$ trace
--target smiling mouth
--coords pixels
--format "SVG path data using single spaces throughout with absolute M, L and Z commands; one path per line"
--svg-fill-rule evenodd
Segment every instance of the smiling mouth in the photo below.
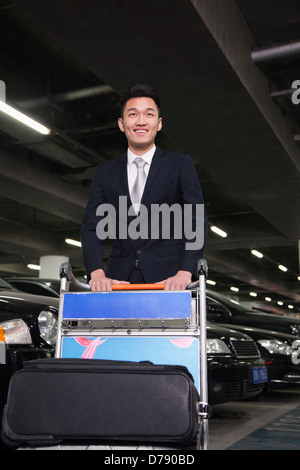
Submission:
M 148 132 L 146 129 L 145 129 L 136 129 L 134 132 L 138 134 L 142 134 L 140 135 L 145 134 Z

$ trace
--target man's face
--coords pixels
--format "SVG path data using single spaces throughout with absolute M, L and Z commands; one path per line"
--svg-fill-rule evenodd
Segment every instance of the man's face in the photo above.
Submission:
M 125 133 L 128 143 L 129 148 L 137 155 L 141 155 L 145 153 L 153 147 L 157 132 L 161 130 L 162 126 L 162 120 L 159 116 L 158 108 L 152 98 L 144 97 L 139 97 L 137 98 L 133 98 L 127 101 L 123 114 L 123 118 L 119 118 L 118 122 L 120 130 Z

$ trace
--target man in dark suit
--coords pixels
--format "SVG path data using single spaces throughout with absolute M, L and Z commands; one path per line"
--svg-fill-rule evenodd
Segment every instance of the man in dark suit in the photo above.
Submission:
M 121 116 L 118 121 L 120 130 L 125 133 L 128 143 L 128 150 L 126 154 L 105 162 L 97 167 L 90 191 L 89 199 L 83 219 L 81 234 L 83 259 L 92 291 L 109 291 L 115 283 L 145 283 L 163 282 L 166 290 L 183 290 L 197 274 L 197 262 L 203 255 L 206 227 L 206 218 L 202 193 L 198 177 L 191 158 L 187 155 L 162 150 L 155 147 L 155 137 L 162 127 L 159 99 L 152 89 L 146 85 L 134 85 L 125 92 L 121 99 Z M 108 265 L 105 270 L 102 257 L 106 232 L 104 228 L 108 223 L 108 211 L 114 223 L 114 240 Z

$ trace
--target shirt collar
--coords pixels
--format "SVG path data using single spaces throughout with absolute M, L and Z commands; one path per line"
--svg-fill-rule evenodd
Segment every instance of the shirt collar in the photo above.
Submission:
M 156 150 L 156 146 L 154 145 L 150 150 L 140 157 L 143 158 L 150 166 L 153 157 Z M 128 160 L 128 164 L 132 164 L 135 159 L 135 158 L 139 157 L 139 156 L 135 154 L 128 148 L 127 154 Z

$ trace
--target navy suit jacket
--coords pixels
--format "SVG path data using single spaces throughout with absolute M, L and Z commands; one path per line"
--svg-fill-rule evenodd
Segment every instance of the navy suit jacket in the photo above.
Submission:
M 148 230 L 146 239 L 119 239 L 115 239 L 112 248 L 110 258 L 106 268 L 102 259 L 104 244 L 104 240 L 99 239 L 96 232 L 97 225 L 102 218 L 96 215 L 97 207 L 102 204 L 110 204 L 115 208 L 116 220 L 116 233 L 118 235 L 121 223 L 126 224 L 126 228 L 138 220 L 133 216 L 128 216 L 123 206 L 119 218 L 120 201 L 119 196 L 126 196 L 127 211 L 131 205 L 127 176 L 127 153 L 98 165 L 92 183 L 82 225 L 81 234 L 83 260 L 88 277 L 92 271 L 101 268 L 105 270 L 107 277 L 120 280 L 128 280 L 137 258 L 146 283 L 158 282 L 176 274 L 178 270 L 187 270 L 197 277 L 197 261 L 203 257 L 204 246 L 191 250 L 186 249 L 186 239 L 174 239 L 174 224 L 171 216 L 170 220 L 170 237 L 162 234 L 161 229 L 158 238 L 151 238 L 151 208 L 153 204 L 166 204 L 170 207 L 174 204 L 204 205 L 202 192 L 198 176 L 190 156 L 179 153 L 170 152 L 157 148 L 152 160 L 141 203 L 147 210 L 147 214 L 144 220 L 145 226 Z M 204 216 L 201 221 L 201 228 L 205 238 L 206 230 L 206 214 L 204 209 Z M 196 226 L 196 214 L 194 209 L 192 219 L 194 231 Z

